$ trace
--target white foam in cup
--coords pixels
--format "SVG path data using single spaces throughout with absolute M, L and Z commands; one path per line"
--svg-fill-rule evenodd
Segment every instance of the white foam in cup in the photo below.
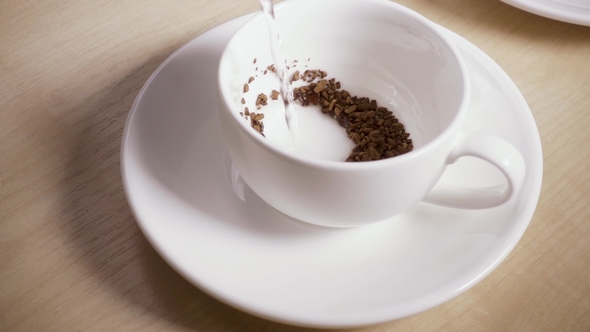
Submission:
M 312 108 L 299 108 L 301 144 L 299 151 L 293 151 L 282 113 L 282 102 L 274 102 L 258 111 L 253 106 L 256 95 L 262 92 L 268 95 L 272 89 L 278 89 L 278 82 L 273 75 L 262 73 L 263 68 L 272 63 L 267 26 L 262 14 L 256 15 L 237 31 L 226 47 L 219 64 L 220 118 L 224 137 L 232 160 L 245 182 L 268 204 L 291 217 L 314 224 L 335 227 L 358 226 L 386 219 L 402 212 L 421 200 L 440 205 L 468 209 L 490 208 L 504 203 L 512 198 L 524 180 L 525 168 L 522 156 L 512 145 L 497 137 L 481 133 L 464 132 L 462 126 L 469 99 L 469 78 L 463 60 L 455 48 L 431 21 L 402 6 L 385 0 L 299 0 L 283 2 L 274 8 L 287 62 L 298 60 L 297 67 L 290 70 L 322 69 L 341 83 L 343 88 L 360 97 L 370 97 L 393 112 L 405 126 L 414 143 L 414 150 L 404 155 L 377 161 L 352 163 L 344 161 L 354 146 L 346 136 L 346 132 L 331 118 Z M 464 155 L 478 157 L 496 166 L 507 178 L 505 189 L 497 191 L 458 187 L 438 182 L 446 166 Z M 247 120 L 239 114 L 249 105 L 250 111 L 263 112 L 266 138 L 254 131 Z M 249 92 L 243 94 L 243 86 L 250 77 L 256 77 Z M 242 97 L 247 97 L 249 103 L 242 104 Z

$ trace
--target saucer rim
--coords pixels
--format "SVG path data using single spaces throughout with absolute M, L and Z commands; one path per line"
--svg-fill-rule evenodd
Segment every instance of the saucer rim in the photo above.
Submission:
M 532 218 L 540 196 L 543 169 L 542 148 L 537 126 L 529 107 L 521 93 L 513 82 L 497 63 L 481 50 L 471 43 L 455 33 L 445 28 L 441 27 L 446 33 L 450 33 L 453 38 L 458 38 L 482 56 L 486 57 L 496 66 L 495 70 L 511 85 L 509 89 L 516 91 L 520 104 L 518 108 L 525 108 L 521 111 L 527 114 L 536 134 L 533 144 L 537 149 L 533 156 L 538 155 L 540 162 L 527 167 L 536 169 L 534 173 L 538 173 L 538 179 L 533 178 L 530 191 L 535 196 L 529 198 L 523 204 L 525 211 L 521 211 L 526 220 L 517 228 L 509 234 L 510 239 L 509 244 L 501 254 L 481 273 L 458 291 L 441 296 L 418 309 L 414 308 L 394 317 L 383 315 L 371 315 L 355 322 L 328 322 L 315 319 L 288 317 L 279 317 L 269 310 L 263 311 L 260 307 L 255 308 L 247 303 L 242 303 L 217 292 L 218 287 L 205 283 L 181 265 L 177 264 L 174 258 L 168 255 L 158 242 L 156 234 L 152 234 L 143 220 L 139 217 L 140 213 L 130 194 L 130 184 L 126 172 L 126 166 L 127 145 L 131 124 L 135 115 L 139 112 L 139 102 L 143 97 L 147 89 L 165 66 L 192 43 L 203 35 L 231 22 L 244 21 L 254 14 L 249 14 L 226 22 L 196 37 L 171 54 L 154 72 L 146 82 L 138 94 L 129 113 L 122 138 L 121 149 L 121 173 L 125 192 L 132 212 L 140 228 L 150 243 L 165 261 L 186 279 L 205 292 L 213 297 L 238 309 L 266 319 L 299 326 L 331 328 L 347 328 L 364 326 L 398 319 L 430 309 L 450 300 L 469 289 L 483 279 L 496 268 L 508 255 L 520 240 Z M 463 52 L 458 45 L 459 53 Z
M 555 20 L 568 23 L 586 26 L 590 26 L 590 15 L 579 14 L 579 13 L 565 9 L 560 8 L 550 2 L 544 1 L 541 3 L 529 0 L 500 0 L 505 3 L 522 10 L 536 15 Z

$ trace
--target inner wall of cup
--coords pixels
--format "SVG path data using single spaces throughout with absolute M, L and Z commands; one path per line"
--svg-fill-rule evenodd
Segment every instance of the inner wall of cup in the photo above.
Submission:
M 283 43 L 283 47 L 288 63 L 298 59 L 298 67 L 289 71 L 312 69 L 322 69 L 342 83 L 342 88 L 359 97 L 370 97 L 393 112 L 407 128 L 416 149 L 425 145 L 443 132 L 457 115 L 462 101 L 464 90 L 460 67 L 451 50 L 431 31 L 418 20 L 402 13 L 385 1 L 303 1 L 289 2 L 275 9 L 277 22 Z M 225 60 L 227 83 L 223 86 L 231 97 L 237 111 L 243 109 L 241 102 L 243 85 L 252 74 L 253 58 L 261 67 L 272 63 L 267 26 L 263 16 L 247 23 L 236 35 L 228 47 L 232 55 Z

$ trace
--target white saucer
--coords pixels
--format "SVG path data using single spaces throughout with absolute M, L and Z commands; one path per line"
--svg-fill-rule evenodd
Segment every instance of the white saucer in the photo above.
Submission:
M 529 169 L 520 196 L 499 208 L 475 211 L 448 209 L 420 203 L 405 213 L 387 221 L 355 229 L 332 229 L 315 227 L 286 217 L 262 202 L 231 170 L 218 125 L 216 81 L 217 62 L 225 43 L 248 16 L 230 21 L 196 38 L 169 57 L 156 71 L 141 90 L 130 112 L 123 137 L 121 158 L 123 182 L 131 208 L 145 236 L 168 263 L 189 281 L 219 300 L 255 315 L 289 324 L 322 327 L 352 327 L 388 321 L 420 312 L 449 300 L 473 286 L 493 270 L 512 250 L 529 224 L 539 198 L 542 176 L 542 154 L 540 140 L 534 119 L 521 93 L 501 68 L 479 49 L 452 32 L 448 32 L 465 58 L 472 77 L 472 101 L 466 129 L 493 133 L 509 141 L 522 152 Z M 464 159 L 449 168 L 444 178 L 448 181 L 481 185 L 496 185 L 502 179 L 493 168 L 469 159 Z
M 590 1 L 586 0 L 501 0 L 504 2 L 518 8 L 541 16 L 565 22 L 576 24 L 590 26 Z

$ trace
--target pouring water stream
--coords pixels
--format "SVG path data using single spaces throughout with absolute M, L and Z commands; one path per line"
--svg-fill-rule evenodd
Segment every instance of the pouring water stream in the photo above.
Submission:
M 296 150 L 300 148 L 299 125 L 298 115 L 294 105 L 293 91 L 290 84 L 286 61 L 282 47 L 282 43 L 275 20 L 274 8 L 272 0 L 259 0 L 263 13 L 267 22 L 270 35 L 270 39 L 271 53 L 280 82 L 280 91 L 285 107 L 285 120 L 290 133 L 293 145 Z

